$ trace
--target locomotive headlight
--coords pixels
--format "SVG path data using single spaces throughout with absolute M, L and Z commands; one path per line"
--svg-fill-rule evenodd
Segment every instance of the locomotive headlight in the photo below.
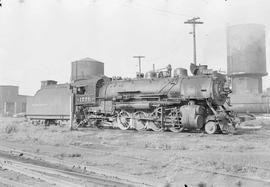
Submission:
M 231 94 L 231 90 L 228 84 L 225 83 L 227 82 L 219 82 L 218 85 L 218 92 L 220 95 L 227 96 L 230 92 Z
M 224 92 L 227 94 L 233 93 L 232 92 L 232 91 L 229 84 L 225 83 L 223 87 Z

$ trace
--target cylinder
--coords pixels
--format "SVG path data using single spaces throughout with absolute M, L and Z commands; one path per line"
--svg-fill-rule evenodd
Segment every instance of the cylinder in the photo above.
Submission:
M 196 105 L 185 105 L 180 108 L 180 110 L 182 115 L 181 122 L 184 127 L 190 129 L 198 129 L 202 128 L 204 123 L 204 119 L 202 115 L 198 115 L 195 113 L 199 110 L 200 106 Z
M 227 28 L 227 71 L 229 75 L 250 74 L 254 74 L 263 76 L 267 74 L 266 67 L 265 31 L 265 26 L 257 24 L 243 24 L 231 26 Z
M 195 108 L 195 113 L 198 115 L 203 115 L 205 111 L 205 108 L 203 106 L 197 105 Z
M 100 76 L 104 75 L 104 63 L 98 61 L 90 58 L 84 58 L 84 59 L 72 62 L 71 73 L 71 81 L 86 79 L 88 79 L 94 76 Z

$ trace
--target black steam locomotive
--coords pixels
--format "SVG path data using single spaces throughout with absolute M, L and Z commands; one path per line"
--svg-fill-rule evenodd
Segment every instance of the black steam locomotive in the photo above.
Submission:
M 72 64 L 72 76 L 74 77 L 70 84 L 72 92 L 71 97 L 71 117 L 73 129 L 82 126 L 94 126 L 103 127 L 105 126 L 118 127 L 123 130 L 132 129 L 143 130 L 150 129 L 155 131 L 168 130 L 175 132 L 179 132 L 192 129 L 203 130 L 208 134 L 212 134 L 218 132 L 226 133 L 234 131 L 238 121 L 233 112 L 226 109 L 224 105 L 228 99 L 228 95 L 231 91 L 228 86 L 225 75 L 209 69 L 204 65 L 199 65 L 191 64 L 190 69 L 193 76 L 187 76 L 187 70 L 182 68 L 175 69 L 173 73 L 170 64 L 165 70 L 151 71 L 144 75 L 139 73 L 135 79 L 109 78 L 103 75 L 103 70 L 99 71 L 100 68 L 90 68 L 91 73 L 85 72 L 87 68 L 82 68 L 78 70 L 77 64 Z

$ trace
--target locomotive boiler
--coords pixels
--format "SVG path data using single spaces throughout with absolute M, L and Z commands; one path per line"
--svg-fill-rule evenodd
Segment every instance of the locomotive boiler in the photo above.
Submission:
M 165 70 L 148 72 L 144 76 L 140 74 L 135 79 L 109 78 L 103 75 L 102 71 L 95 71 L 90 75 L 83 74 L 84 76 L 73 75 L 71 83 L 72 93 L 72 128 L 76 128 L 80 126 L 107 126 L 118 127 L 123 130 L 130 129 L 145 130 L 150 129 L 155 131 L 168 130 L 175 132 L 180 132 L 184 130 L 204 130 L 206 133 L 211 134 L 218 132 L 228 133 L 233 131 L 238 122 L 233 112 L 226 109 L 224 105 L 228 98 L 228 94 L 231 92 L 226 81 L 226 76 L 215 71 L 207 69 L 207 66 L 203 65 L 198 66 L 191 64 L 190 68 L 192 75 L 188 77 L 186 69 L 180 68 L 175 69 L 173 73 L 170 64 Z M 93 69 L 103 69 L 103 64 L 95 63 L 87 67 Z M 77 61 L 76 72 L 80 75 L 80 69 L 85 72 L 85 67 Z M 75 78 L 80 76 L 80 80 Z

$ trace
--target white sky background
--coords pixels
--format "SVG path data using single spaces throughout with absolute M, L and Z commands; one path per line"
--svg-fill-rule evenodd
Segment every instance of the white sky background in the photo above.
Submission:
M 60 83 L 68 82 L 70 78 L 71 62 L 86 57 L 94 58 L 105 63 L 105 75 L 112 76 L 134 77 L 138 68 L 136 59 L 132 59 L 133 55 L 146 55 L 141 67 L 144 72 L 152 69 L 153 62 L 157 69 L 171 64 L 173 68 L 180 67 L 188 68 L 193 59 L 192 35 L 188 34 L 191 30 L 191 25 L 184 24 L 183 22 L 198 15 L 205 24 L 197 26 L 197 41 L 198 63 L 205 64 L 214 69 L 226 70 L 227 51 L 226 46 L 226 26 L 235 24 L 252 23 L 266 24 L 267 67 L 270 74 L 270 66 L 268 62 L 270 55 L 270 36 L 269 32 L 270 24 L 270 0 L 264 0 L 143 0 L 2 0 L 2 8 L 0 8 L 0 85 L 20 85 L 20 94 L 33 95 L 40 87 L 40 81 L 48 79 L 56 80 Z M 270 80 L 269 76 L 263 79 L 263 88 L 270 87 Z

